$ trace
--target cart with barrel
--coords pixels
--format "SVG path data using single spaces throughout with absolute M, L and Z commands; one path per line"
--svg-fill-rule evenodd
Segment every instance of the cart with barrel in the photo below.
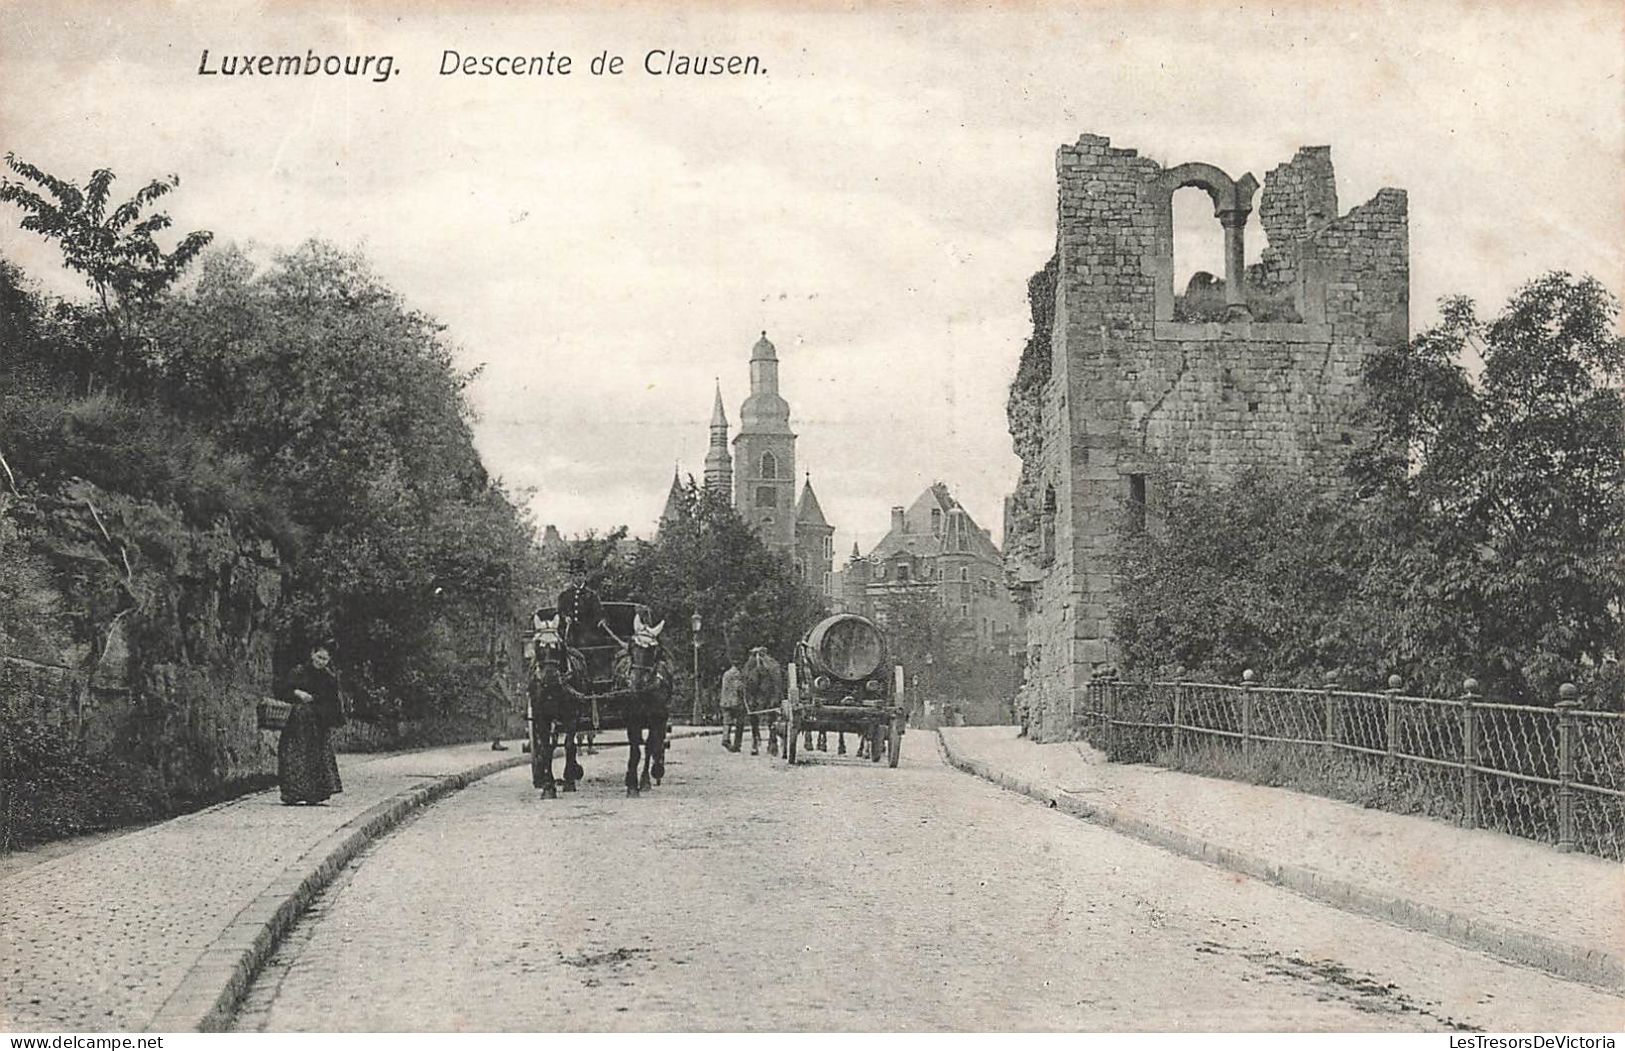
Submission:
M 904 728 L 903 668 L 892 665 L 885 635 L 874 622 L 858 614 L 840 613 L 821 620 L 797 644 L 794 660 L 789 667 L 783 713 L 786 737 L 785 756 L 789 764 L 797 763 L 797 738 L 806 731 L 850 733 L 865 741 L 870 759 L 876 762 L 886 753 L 891 767 L 897 767 Z

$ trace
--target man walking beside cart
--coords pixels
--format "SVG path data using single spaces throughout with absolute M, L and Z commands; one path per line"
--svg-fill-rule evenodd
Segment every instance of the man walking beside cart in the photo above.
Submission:
M 743 728 L 743 710 L 745 703 L 744 685 L 738 655 L 731 652 L 729 666 L 722 675 L 719 693 L 719 704 L 722 714 L 724 728 L 722 738 L 722 746 L 733 752 L 740 751 Z

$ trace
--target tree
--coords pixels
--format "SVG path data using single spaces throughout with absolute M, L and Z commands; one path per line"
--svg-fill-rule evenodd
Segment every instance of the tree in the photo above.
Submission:
M 1516 698 L 1548 701 L 1563 676 L 1584 677 L 1620 645 L 1621 607 L 1625 599 L 1625 403 L 1618 383 L 1625 374 L 1625 342 L 1616 332 L 1619 304 L 1596 280 L 1552 272 L 1522 287 L 1491 322 L 1480 321 L 1470 300 L 1449 300 L 1441 324 L 1407 346 L 1376 355 L 1366 375 L 1374 438 L 1351 466 L 1363 494 L 1370 534 L 1379 544 L 1370 585 L 1373 601 L 1386 592 L 1403 614 L 1398 648 L 1408 660 L 1425 664 L 1446 660 Z M 1470 349 L 1484 361 L 1475 385 L 1458 363 Z
M 1230 676 L 1250 665 L 1278 679 L 1310 681 L 1329 670 L 1374 683 L 1395 672 L 1413 689 L 1454 695 L 1471 675 L 1495 696 L 1527 703 L 1550 703 L 1564 679 L 1617 698 L 1617 657 L 1625 635 L 1625 403 L 1618 383 L 1625 372 L 1625 346 L 1616 330 L 1618 303 L 1593 279 L 1553 273 L 1521 287 L 1495 319 L 1484 323 L 1464 298 L 1445 302 L 1442 322 L 1405 345 L 1381 350 L 1369 360 L 1364 377 L 1367 440 L 1351 453 L 1346 486 L 1329 489 L 1311 479 L 1251 472 L 1227 486 L 1188 485 L 1171 496 L 1164 531 L 1122 537 L 1116 632 L 1126 666 L 1141 672 Z M 1471 351 L 1484 361 L 1476 382 L 1460 363 Z
M 965 671 L 957 657 L 961 647 L 956 644 L 958 634 L 938 596 L 936 586 L 923 583 L 893 590 L 887 595 L 878 614 L 886 634 L 892 660 L 906 669 L 905 698 L 911 711 L 920 712 L 927 696 L 939 701 L 942 697 L 963 695 L 959 680 Z
M 1376 675 L 1379 666 L 1368 663 L 1380 647 L 1363 631 L 1361 538 L 1357 519 L 1346 503 L 1306 478 L 1251 469 L 1224 486 L 1195 482 L 1172 487 L 1162 514 L 1163 528 L 1128 531 L 1119 544 L 1120 601 L 1114 612 L 1115 633 L 1125 670 L 1167 678 L 1199 676 L 1234 682 L 1245 668 L 1267 671 L 1273 678 L 1318 685 L 1326 671 L 1363 666 Z
M 791 660 L 795 643 L 825 613 L 822 599 L 798 579 L 788 558 L 765 547 L 752 527 L 741 518 L 726 497 L 700 488 L 690 477 L 684 490 L 685 511 L 676 522 L 664 526 L 653 542 L 638 541 L 608 563 L 601 592 L 605 599 L 636 599 L 647 602 L 668 625 L 663 637 L 674 654 L 688 654 L 692 638 L 690 616 L 701 615 L 701 679 L 707 689 L 718 680 L 730 656 L 743 659 L 749 648 L 763 645 L 780 662 Z M 691 695 L 692 683 L 678 686 L 684 695 Z M 690 677 L 684 660 L 681 676 Z
M 26 212 L 19 226 L 58 244 L 65 266 L 82 275 L 96 296 L 105 333 L 105 352 L 116 359 L 125 352 L 136 312 L 153 304 L 170 287 L 213 238 L 208 231 L 196 231 L 183 237 L 172 251 L 164 252 L 153 236 L 173 225 L 168 214 L 160 212 L 142 217 L 144 210 L 179 186 L 178 175 L 151 181 L 123 203 L 109 209 L 110 195 L 115 176 L 109 169 L 96 169 L 83 188 L 58 178 L 8 153 L 5 158 L 6 166 L 24 181 L 0 178 L 0 201 L 16 204 Z M 88 388 L 89 375 L 81 377 Z
M 407 306 L 357 255 L 314 240 L 262 267 L 238 251 L 211 256 L 196 287 L 171 298 L 154 320 L 162 351 L 154 363 L 169 410 L 217 435 L 282 493 L 301 538 L 287 618 L 289 652 L 332 630 L 348 663 L 362 667 L 381 693 L 401 697 L 406 715 L 444 713 L 485 674 L 498 640 L 510 638 L 538 569 L 531 525 L 486 472 L 474 447 L 465 390 L 473 374 L 457 371 L 439 323 Z

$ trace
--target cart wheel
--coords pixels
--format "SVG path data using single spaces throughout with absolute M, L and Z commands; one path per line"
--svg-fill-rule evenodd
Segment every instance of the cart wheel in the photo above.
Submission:
M 529 748 L 533 787 L 543 788 L 545 780 L 545 772 L 543 760 L 541 734 L 538 729 L 539 723 L 533 720 L 529 724 L 530 731 Z
M 787 687 L 786 696 L 782 707 L 786 734 L 784 748 L 784 755 L 788 764 L 795 765 L 797 752 L 796 737 L 798 730 L 797 710 L 799 703 L 799 685 L 797 677 L 797 667 L 793 662 L 787 670 Z
M 903 732 L 903 723 L 902 716 L 894 717 L 891 725 L 888 743 L 889 752 L 888 761 L 890 767 L 894 768 L 898 766 L 901 739 Z
M 877 723 L 870 731 L 868 740 L 869 756 L 872 762 L 879 763 L 882 751 L 885 746 L 886 736 L 884 727 Z

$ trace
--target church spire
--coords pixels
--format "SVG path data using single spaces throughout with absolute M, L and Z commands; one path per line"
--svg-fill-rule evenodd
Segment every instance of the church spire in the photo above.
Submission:
M 713 413 L 710 426 L 714 430 L 720 427 L 725 433 L 728 423 L 723 401 L 720 390 L 720 378 L 716 379 Z
M 679 466 L 674 463 L 674 474 L 665 505 L 659 520 L 659 528 L 664 528 L 687 517 L 688 511 L 686 494 L 680 478 Z
M 730 495 L 733 483 L 732 470 L 732 458 L 729 450 L 728 423 L 718 381 L 716 387 L 713 414 L 711 418 L 709 444 L 704 467 L 704 485 L 707 491 L 719 493 L 726 498 Z
M 803 489 L 798 503 L 796 516 L 798 527 L 809 526 L 820 528 L 830 528 L 811 485 L 810 472 L 806 476 Z

